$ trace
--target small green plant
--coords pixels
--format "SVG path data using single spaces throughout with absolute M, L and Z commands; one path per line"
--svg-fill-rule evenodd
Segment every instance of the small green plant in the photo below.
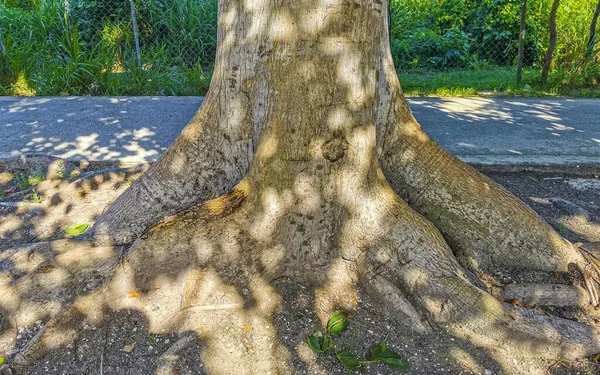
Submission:
M 45 179 L 42 173 L 38 170 L 39 171 L 35 171 L 32 175 L 28 176 L 28 182 L 30 186 L 34 186 L 38 184 L 44 180 Z
M 38 194 L 35 188 L 33 188 L 31 192 L 31 201 L 34 203 L 41 203 L 43 202 L 43 198 L 40 196 Z
M 65 227 L 65 232 L 71 236 L 74 237 L 78 236 L 84 233 L 90 228 L 90 224 L 75 224 L 66 228 Z
M 346 368 L 351 372 L 356 371 L 364 370 L 368 364 L 379 363 L 383 363 L 393 369 L 400 371 L 404 371 L 408 370 L 410 366 L 408 362 L 400 357 L 400 355 L 388 349 L 386 344 L 382 341 L 381 343 L 373 345 L 369 351 L 366 360 L 361 360 L 353 353 L 346 351 L 341 351 L 336 347 L 333 337 L 339 337 L 345 331 L 348 325 L 348 320 L 345 314 L 339 312 L 335 312 L 329 317 L 327 325 L 327 333 L 325 334 L 318 330 L 307 337 L 307 343 L 312 350 L 317 353 L 325 353 L 331 348 L 334 352 L 337 360 Z
M 561 233 L 565 231 L 566 229 L 565 225 L 561 223 L 558 223 L 556 227 L 559 232 Z
M 154 336 L 150 334 L 149 333 L 146 337 L 145 341 L 148 346 L 152 346 L 156 345 L 156 340 Z
M 27 178 L 24 174 L 20 173 L 15 175 L 15 181 L 20 189 L 22 190 L 26 189 L 30 186 Z
M 55 179 L 62 180 L 66 178 L 67 176 L 66 169 L 64 165 L 65 164 L 62 164 L 58 166 L 55 172 Z
M 22 173 L 20 173 L 15 176 L 15 180 L 18 186 L 21 190 L 25 190 L 31 186 L 35 186 L 44 180 L 43 174 L 38 169 L 28 176 Z

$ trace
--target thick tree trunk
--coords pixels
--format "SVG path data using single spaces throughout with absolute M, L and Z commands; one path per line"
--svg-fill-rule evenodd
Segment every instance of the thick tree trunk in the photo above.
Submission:
M 549 41 L 548 48 L 545 55 L 543 68 L 542 73 L 542 84 L 547 84 L 548 76 L 551 66 L 553 54 L 555 49 L 558 37 L 556 21 L 556 17 L 559 4 L 561 0 L 554 0 L 551 10 L 549 20 Z
M 272 98 L 267 95 L 268 59 L 274 42 L 264 37 L 265 30 L 256 31 L 262 26 L 250 24 L 251 13 L 242 11 L 239 20 L 221 17 L 218 32 L 218 53 L 210 89 L 201 107 L 175 142 L 147 173 L 117 200 L 98 221 L 90 233 L 98 243 L 111 243 L 124 244 L 133 242 L 146 228 L 166 215 L 175 213 L 227 192 L 247 174 L 258 139 L 267 117 Z M 221 14 L 226 14 L 236 5 L 222 3 Z M 251 32 L 256 38 L 251 41 L 243 37 Z
M 398 316 L 422 331 L 433 325 L 487 349 L 503 348 L 520 354 L 556 358 L 575 358 L 600 352 L 597 329 L 586 325 L 514 307 L 494 297 L 495 272 L 518 268 L 521 273 L 565 273 L 573 268 L 587 270 L 587 262 L 573 246 L 558 235 L 532 211 L 505 190 L 443 150 L 425 135 L 414 119 L 401 92 L 389 49 L 387 2 L 335 0 L 220 1 L 217 63 L 210 91 L 196 116 L 165 155 L 106 212 L 95 225 L 95 242 L 132 243 L 120 268 L 119 255 L 106 246 L 95 252 L 71 242 L 44 246 L 39 257 L 31 256 L 31 249 L 15 249 L 10 256 L 20 269 L 37 270 L 47 257 L 54 270 L 42 276 L 65 293 L 44 294 L 31 286 L 38 276 L 15 279 L 0 288 L 6 326 L 18 327 L 14 322 L 25 318 L 20 303 L 27 299 L 27 319 L 46 308 L 54 297 L 67 312 L 57 314 L 31 344 L 11 359 L 11 366 L 25 365 L 71 339 L 75 321 L 96 319 L 105 308 L 141 310 L 153 331 L 162 332 L 199 332 L 206 345 L 202 359 L 211 373 L 285 372 L 279 359 L 289 355 L 269 322 L 281 300 L 270 281 L 284 276 L 315 288 L 315 312 L 323 319 L 336 308 L 355 309 L 359 290 L 366 289 L 384 301 L 394 301 Z M 241 342 L 232 344 L 224 325 L 231 321 L 252 324 L 257 355 L 248 360 Z M 79 297 L 72 292 L 91 278 L 91 286 Z M 138 290 L 144 299 L 130 299 L 130 290 Z

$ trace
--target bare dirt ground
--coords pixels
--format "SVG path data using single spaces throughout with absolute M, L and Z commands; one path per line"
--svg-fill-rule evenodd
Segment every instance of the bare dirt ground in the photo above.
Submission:
M 68 238 L 64 229 L 74 224 L 93 223 L 96 217 L 146 169 L 147 165 L 104 165 L 67 162 L 47 157 L 29 157 L 0 161 L 0 253 L 17 245 Z M 557 359 L 549 361 L 485 352 L 464 341 L 453 338 L 442 330 L 420 335 L 389 313 L 364 293 L 360 298 L 360 307 L 350 319 L 349 329 L 337 343 L 339 348 L 352 351 L 363 357 L 371 345 L 385 340 L 390 348 L 399 353 L 412 364 L 409 374 L 600 374 L 600 364 L 588 358 L 571 364 Z M 202 337 L 172 356 L 164 353 L 182 336 L 148 332 L 148 320 L 137 310 L 110 312 L 101 326 L 83 326 L 78 338 L 72 345 L 59 349 L 32 369 L 28 374 L 203 374 L 202 355 Z M 481 170 L 523 200 L 570 241 L 587 243 L 592 248 L 600 243 L 600 168 L 486 168 Z M 277 279 L 271 283 L 283 299 L 278 313 L 272 322 L 282 343 L 290 355 L 289 374 L 347 374 L 332 354 L 317 355 L 306 345 L 306 336 L 322 326 L 313 312 L 314 291 L 291 280 Z M 248 343 L 248 353 L 252 353 L 253 326 L 239 327 L 232 323 L 224 334 L 237 339 L 243 337 Z M 24 345 L 45 322 L 39 321 L 35 325 L 19 328 L 17 347 Z M 382 365 L 371 365 L 365 374 L 390 374 L 396 373 Z M 528 281 L 520 279 L 520 274 L 508 272 L 503 279 L 505 283 Z M 566 316 L 579 312 L 570 310 L 560 312 Z M 0 271 L 7 266 L 0 263 Z

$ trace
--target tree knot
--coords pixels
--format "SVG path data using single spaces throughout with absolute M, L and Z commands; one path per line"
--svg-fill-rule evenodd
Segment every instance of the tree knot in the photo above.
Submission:
M 322 151 L 324 158 L 332 162 L 334 162 L 340 159 L 344 156 L 346 151 L 348 147 L 348 143 L 343 136 L 338 135 L 325 142 L 322 146 Z

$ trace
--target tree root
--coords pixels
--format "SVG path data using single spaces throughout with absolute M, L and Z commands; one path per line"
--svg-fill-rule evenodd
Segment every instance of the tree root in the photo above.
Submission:
M 173 368 L 174 364 L 179 358 L 179 353 L 184 350 L 192 346 L 196 342 L 198 341 L 198 336 L 191 334 L 187 334 L 189 335 L 185 335 L 178 340 L 168 349 L 159 357 L 156 375 L 170 375 L 174 373 Z
M 599 306 L 600 271 L 598 259 L 593 260 L 591 256 L 560 236 L 536 213 L 501 186 L 446 151 L 427 136 L 411 115 L 402 110 L 403 100 L 399 99 L 394 108 L 399 113 L 386 129 L 386 143 L 382 146 L 380 161 L 386 177 L 394 189 L 411 207 L 431 221 L 441 232 L 459 262 L 464 269 L 473 273 L 489 290 L 501 284 L 494 273 L 499 269 L 508 268 L 527 273 L 533 271 L 550 274 L 572 272 L 571 266 L 575 264 L 582 285 L 589 295 L 589 304 L 593 307 Z
M 541 358 L 563 358 L 570 359 L 588 357 L 600 352 L 600 330 L 585 324 L 536 312 L 532 310 L 500 301 L 483 291 L 456 277 L 435 277 L 430 271 L 409 269 L 393 272 L 396 277 L 405 279 L 399 281 L 398 295 L 404 294 L 412 302 L 416 309 L 426 316 L 431 324 L 440 328 L 447 329 L 452 335 L 469 341 L 480 347 L 490 350 L 502 349 L 517 355 Z M 418 290 L 407 280 L 405 273 L 420 273 Z
M 98 244 L 130 244 L 148 228 L 166 215 L 172 215 L 229 192 L 247 173 L 251 163 L 253 144 L 263 128 L 249 119 L 230 122 L 231 115 L 222 115 L 229 112 L 246 112 L 241 107 L 230 107 L 232 103 L 241 104 L 233 100 L 234 94 L 230 89 L 225 93 L 220 86 L 216 85 L 208 93 L 200 108 L 180 135 L 164 154 L 98 219 L 92 231 L 86 234 L 86 239 L 93 239 Z
M 119 247 L 95 247 L 87 242 L 61 241 L 28 245 L 3 253 L 3 261 L 12 261 L 21 274 L 13 275 L 0 292 L 14 300 L 14 304 L 0 307 L 22 321 L 25 302 L 33 300 L 38 308 L 56 297 L 61 307 L 52 311 L 44 328 L 17 353 L 11 356 L 0 374 L 18 373 L 50 351 L 74 339 L 82 322 L 100 324 L 105 309 L 118 310 L 134 309 L 143 312 L 153 332 L 185 332 L 205 343 L 202 359 L 214 373 L 250 373 L 269 368 L 277 373 L 290 355 L 279 343 L 271 321 L 281 299 L 269 281 L 282 275 L 315 285 L 315 308 L 322 320 L 334 309 L 356 306 L 355 294 L 359 284 L 385 301 L 387 308 L 398 313 L 411 329 L 422 334 L 440 328 L 489 350 L 501 348 L 526 356 L 573 359 L 600 353 L 600 331 L 592 326 L 543 314 L 503 302 L 473 284 L 436 228 L 387 191 L 375 196 L 380 209 L 357 210 L 356 217 L 349 217 L 341 228 L 336 226 L 339 211 L 328 212 L 299 221 L 293 201 L 276 200 L 271 194 L 253 190 L 249 182 L 243 181 L 231 193 L 205 203 L 195 209 L 160 221 L 137 240 L 126 253 Z M 324 258 L 323 250 L 307 253 L 296 249 L 298 232 L 302 241 L 318 240 L 325 248 L 337 250 Z M 193 341 L 186 336 L 161 356 L 161 369 L 169 369 L 178 351 Z M 31 293 L 42 282 L 51 281 L 57 290 L 37 301 Z M 222 365 L 228 361 L 236 363 L 233 369 Z M 315 226 L 308 231 L 302 229 L 310 223 Z M 68 281 L 57 282 L 68 273 Z M 361 218 L 366 213 L 370 220 Z
M 433 325 L 446 328 L 454 335 L 468 340 L 481 347 L 492 349 L 502 348 L 517 351 L 522 355 L 549 358 L 582 358 L 600 352 L 600 329 L 588 325 L 569 320 L 537 313 L 531 310 L 499 301 L 489 293 L 475 286 L 466 278 L 465 274 L 438 232 L 433 230 L 427 222 L 420 224 L 416 221 L 410 221 L 415 243 L 420 243 L 418 247 L 395 235 L 405 224 L 389 232 L 392 236 L 389 240 L 394 242 L 387 256 L 377 255 L 381 259 L 386 259 L 385 263 L 375 260 L 375 266 L 381 276 L 388 278 L 398 289 L 397 293 L 405 296 L 420 313 Z M 415 233 L 420 233 L 427 237 L 419 239 Z
M 584 306 L 589 304 L 589 296 L 583 288 L 576 286 L 560 284 L 507 284 L 502 289 L 501 296 L 506 301 L 511 301 L 513 304 L 525 307 L 546 306 Z

